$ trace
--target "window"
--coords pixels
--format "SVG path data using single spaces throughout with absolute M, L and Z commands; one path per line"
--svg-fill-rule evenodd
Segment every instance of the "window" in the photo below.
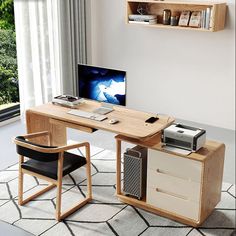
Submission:
M 0 121 L 2 121 L 19 115 L 20 111 L 19 99 L 18 78 L 16 52 L 15 28 L 14 21 L 14 5 L 13 0 L 0 0 Z

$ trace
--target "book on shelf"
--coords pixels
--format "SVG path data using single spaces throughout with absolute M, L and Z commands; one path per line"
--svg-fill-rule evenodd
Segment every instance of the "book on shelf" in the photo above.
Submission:
M 197 28 L 201 27 L 201 11 L 195 11 L 193 12 L 192 13 L 190 18 L 189 25 L 191 27 L 197 27 Z
M 130 14 L 128 17 L 129 20 L 133 20 L 140 21 L 146 20 L 157 19 L 157 16 L 155 15 L 146 15 L 134 14 Z
M 149 24 L 147 25 L 157 24 L 157 19 L 153 19 L 149 20 L 129 20 L 129 23 L 138 24 Z
M 205 28 L 205 22 L 206 14 L 206 10 L 202 10 L 201 13 L 201 28 Z
M 212 29 L 214 24 L 214 17 L 213 16 L 214 12 L 212 8 L 211 9 L 210 18 L 209 29 Z
M 179 26 L 188 26 L 191 13 L 190 11 L 182 11 L 180 17 L 179 22 Z
M 211 7 L 207 7 L 206 9 L 201 11 L 201 28 L 208 29 L 212 28 L 213 22 L 212 18 L 213 19 L 212 7 L 211 9 Z
M 206 11 L 205 26 L 206 29 L 209 29 L 210 23 L 211 9 L 212 8 L 208 7 L 207 6 Z

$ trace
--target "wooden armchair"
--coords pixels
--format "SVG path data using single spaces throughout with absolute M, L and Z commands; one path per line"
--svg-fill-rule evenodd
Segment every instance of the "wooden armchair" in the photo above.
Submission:
M 18 191 L 19 195 L 18 204 L 23 205 L 33 199 L 53 188 L 57 186 L 56 211 L 56 219 L 59 221 L 63 219 L 78 209 L 83 206 L 92 199 L 91 178 L 90 148 L 89 142 L 80 143 L 58 147 L 54 146 L 47 146 L 33 143 L 29 141 L 30 139 L 41 138 L 44 136 L 48 136 L 48 140 L 50 137 L 50 133 L 46 131 L 45 132 L 41 132 L 19 136 L 14 139 L 16 146 L 17 153 L 19 154 L 19 184 Z M 79 168 L 86 165 L 87 185 L 87 194 L 86 198 L 62 214 L 61 212 L 62 178 L 66 175 Z M 27 198 L 23 201 L 23 178 L 24 174 L 28 174 L 35 177 L 43 179 L 51 183 L 50 185 L 38 192 Z M 80 147 L 85 147 L 86 153 L 86 158 L 78 155 L 67 152 L 65 151 L 72 149 Z M 28 160 L 24 160 L 24 157 L 28 157 Z

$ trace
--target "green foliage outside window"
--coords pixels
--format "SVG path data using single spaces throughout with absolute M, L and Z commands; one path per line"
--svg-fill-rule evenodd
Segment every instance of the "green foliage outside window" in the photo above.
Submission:
M 19 102 L 18 85 L 17 63 L 16 56 L 16 48 L 14 19 L 14 13 L 13 0 L 0 0 L 0 104 Z

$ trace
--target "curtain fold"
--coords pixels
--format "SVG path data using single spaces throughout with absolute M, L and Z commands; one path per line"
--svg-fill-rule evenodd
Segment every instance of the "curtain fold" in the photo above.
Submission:
M 87 33 L 86 28 L 87 30 L 86 23 L 86 0 L 77 0 L 79 1 L 74 1 L 74 6 L 71 7 L 74 11 L 74 19 L 78 19 L 74 21 L 74 32 L 75 44 L 74 42 L 75 60 L 73 60 L 77 63 L 74 65 L 75 69 L 74 68 L 75 73 L 74 78 L 75 78 L 74 83 L 75 93 L 78 94 L 78 89 L 79 91 L 78 84 L 78 74 L 77 65 L 78 63 L 87 64 L 88 59 L 87 50 Z
M 66 67 L 72 70 L 66 70 L 63 72 L 65 76 L 71 76 L 72 80 L 72 84 L 67 84 L 65 79 L 63 82 L 64 91 L 69 91 L 74 95 L 78 94 L 78 84 L 77 63 L 87 64 L 87 42 L 86 35 L 87 37 L 86 28 L 86 0 L 67 0 L 60 4 L 62 14 L 63 18 L 63 24 L 62 28 L 64 29 L 64 34 L 67 37 L 63 39 L 64 46 L 65 45 L 63 53 L 64 64 L 69 64 L 71 65 Z
M 69 0 L 65 1 L 59 0 L 14 0 L 16 37 L 19 83 L 20 100 L 22 117 L 24 117 L 25 111 L 31 107 L 51 101 L 54 96 L 64 93 L 76 94 L 77 62 L 86 63 L 86 33 L 85 10 L 85 0 Z
M 25 110 L 33 106 L 42 104 L 51 101 L 52 97 L 62 92 L 61 80 L 60 71 L 56 71 L 55 64 L 59 59 L 56 54 L 59 49 L 57 41 L 59 40 L 55 36 L 55 31 L 58 31 L 58 27 L 55 27 L 56 19 L 52 19 L 52 10 L 55 5 L 56 1 L 52 4 L 47 4 L 53 1 L 40 0 L 36 1 L 28 0 L 30 1 L 19 0 L 15 0 L 14 4 L 15 16 L 16 37 L 19 83 L 20 101 L 22 114 L 24 114 Z M 53 26 L 49 27 L 51 23 Z

